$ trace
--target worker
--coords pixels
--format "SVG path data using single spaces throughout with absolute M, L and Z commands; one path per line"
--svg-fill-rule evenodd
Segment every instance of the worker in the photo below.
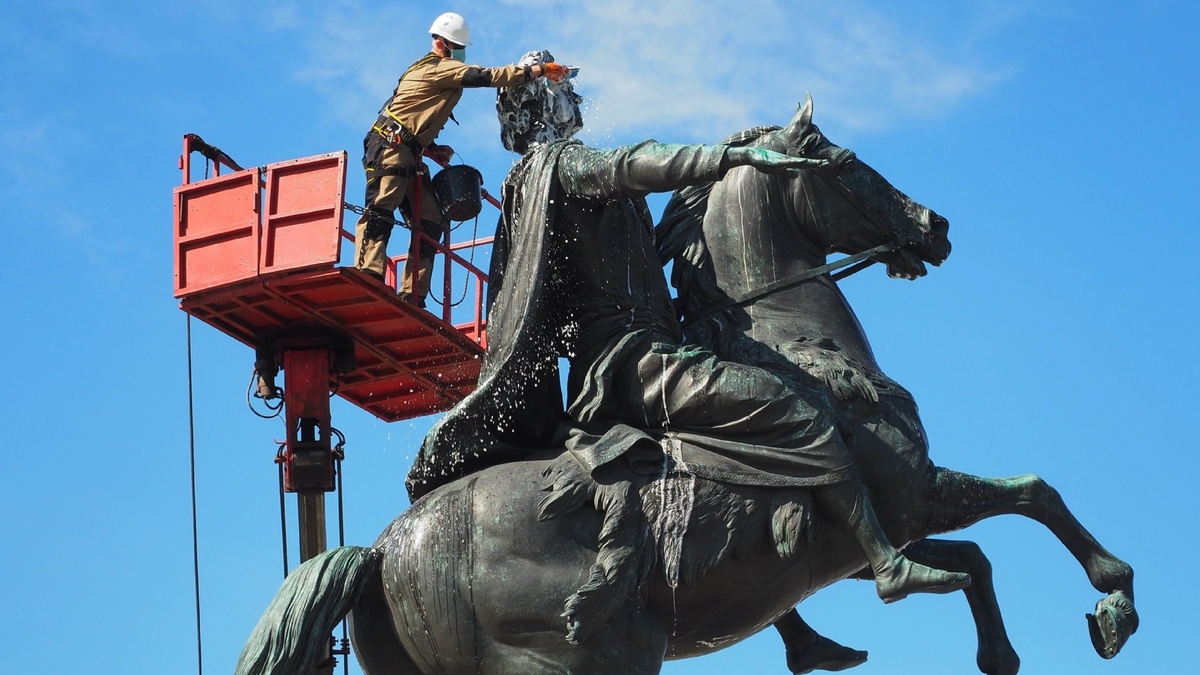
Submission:
M 356 225 L 355 267 L 383 281 L 387 262 L 387 244 L 394 224 L 393 213 L 402 206 L 408 223 L 437 242 L 446 226 L 442 210 L 429 188 L 429 178 L 421 156 L 424 152 L 444 163 L 454 155 L 451 147 L 433 143 L 461 97 L 464 88 L 512 86 L 543 76 L 557 82 L 569 76 L 569 69 L 553 62 L 542 65 L 487 68 L 465 64 L 465 47 L 471 44 L 468 23 L 457 13 L 445 13 L 437 17 L 429 30 L 432 40 L 431 51 L 407 68 L 364 140 L 363 162 L 367 181 L 364 213 Z M 415 261 L 410 254 L 404 266 L 399 292 L 403 299 L 423 307 L 429 288 L 435 246 L 422 236 Z

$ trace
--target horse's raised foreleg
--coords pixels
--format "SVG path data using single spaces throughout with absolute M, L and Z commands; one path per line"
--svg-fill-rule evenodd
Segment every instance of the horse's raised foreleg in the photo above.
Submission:
M 977 663 L 979 670 L 986 675 L 1014 675 L 1019 671 L 1020 659 L 1009 641 L 994 590 L 991 564 L 975 542 L 927 539 L 914 542 L 904 549 L 904 555 L 914 562 L 949 571 L 970 573 L 973 583 L 963 591 L 970 607 L 975 624 L 978 638 Z
M 932 494 L 930 532 L 946 532 L 961 529 L 988 517 L 1005 514 L 1023 515 L 1045 525 L 1083 566 L 1093 587 L 1108 595 L 1097 604 L 1095 615 L 1088 616 L 1093 645 L 1103 658 L 1113 658 L 1137 628 L 1138 620 L 1133 603 L 1133 570 L 1129 565 L 1106 550 L 1070 512 L 1056 489 L 1034 474 L 1001 479 L 987 479 L 938 467 Z

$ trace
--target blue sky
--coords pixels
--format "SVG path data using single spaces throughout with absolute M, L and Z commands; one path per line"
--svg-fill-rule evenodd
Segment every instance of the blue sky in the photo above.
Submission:
M 498 66 L 540 47 L 581 68 L 588 142 L 603 147 L 646 139 L 710 143 L 746 126 L 785 122 L 806 90 L 815 98 L 815 120 L 832 140 L 854 150 L 905 192 L 949 218 L 954 252 L 943 267 L 914 283 L 890 280 L 876 268 L 843 283 L 886 372 L 915 392 L 939 465 L 988 476 L 1038 473 L 1052 483 L 1101 542 L 1136 568 L 1141 630 L 1116 660 L 1103 662 L 1090 649 L 1083 617 L 1098 597 L 1071 556 L 1040 525 L 1014 517 L 993 520 L 955 536 L 978 541 L 993 562 L 999 599 L 1025 673 L 1163 673 L 1194 670 L 1195 587 L 1198 450 L 1195 413 L 1197 293 L 1200 71 L 1197 9 L 1185 1 L 742 2 L 459 2 L 48 2 L 10 2 L 0 23 L 0 218 L 8 227 L 0 270 L 6 452 L 0 503 L 0 637 L 6 673 L 183 673 L 196 671 L 189 491 L 185 317 L 171 297 L 171 195 L 182 133 L 197 132 L 248 166 L 347 148 L 355 165 L 362 133 L 404 67 L 427 49 L 426 27 L 440 11 L 459 10 L 474 27 L 469 62 Z M 229 672 L 250 629 L 279 584 L 281 566 L 273 440 L 283 427 L 251 416 L 243 399 L 252 353 L 214 330 L 193 325 L 199 523 L 205 671 Z M 962 597 L 917 597 L 885 608 L 867 584 L 845 581 L 804 603 L 803 614 L 828 636 L 872 653 L 857 673 L 974 673 L 974 632 Z M 407 505 L 401 481 L 432 417 L 387 425 L 338 400 L 333 420 L 348 437 L 346 539 L 365 545 Z M 469 91 L 442 139 L 497 186 L 512 159 L 499 146 L 491 93 Z M 667 665 L 668 673 L 786 672 L 776 636 L 766 633 L 714 656 Z M 360 202 L 363 178 L 352 170 L 347 191 Z

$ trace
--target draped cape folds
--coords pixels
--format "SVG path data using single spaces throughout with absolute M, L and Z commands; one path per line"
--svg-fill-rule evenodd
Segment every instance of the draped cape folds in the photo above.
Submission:
M 494 241 L 488 288 L 488 346 L 477 389 L 447 413 L 428 433 L 405 484 L 413 501 L 439 486 L 486 467 L 528 457 L 532 451 L 563 446 L 556 432 L 565 420 L 557 359 L 565 339 L 551 297 L 548 248 L 551 244 L 554 213 L 555 166 L 564 148 L 579 141 L 559 141 L 539 148 L 523 156 L 509 173 L 502 188 L 503 206 Z
M 488 344 L 478 388 L 444 416 L 428 434 L 406 484 L 414 500 L 436 487 L 483 468 L 529 457 L 539 451 L 566 448 L 594 478 L 598 468 L 619 461 L 635 473 L 657 475 L 663 466 L 664 448 L 673 447 L 672 458 L 696 475 L 731 483 L 771 486 L 816 486 L 850 480 L 855 470 L 837 428 L 833 404 L 825 396 L 756 367 L 724 361 L 705 348 L 683 345 L 666 281 L 659 266 L 649 214 L 640 195 L 721 178 L 724 147 L 662 145 L 651 141 L 610 151 L 592 150 L 574 141 L 560 141 L 535 148 L 516 164 L 504 182 L 502 217 L 497 228 L 489 284 Z M 560 355 L 571 355 L 571 407 L 564 411 L 558 364 Z

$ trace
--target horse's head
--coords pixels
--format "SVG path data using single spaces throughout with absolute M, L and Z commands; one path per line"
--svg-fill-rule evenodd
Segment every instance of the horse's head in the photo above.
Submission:
M 912 279 L 926 274 L 925 263 L 940 265 L 950 253 L 947 220 L 899 191 L 871 167 L 858 160 L 853 152 L 830 142 L 812 122 L 812 99 L 807 95 L 788 126 L 761 136 L 752 144 L 791 155 L 829 159 L 830 168 L 804 171 L 788 185 L 794 211 L 807 237 L 827 252 L 856 253 L 894 240 L 904 246 L 879 258 L 887 263 L 889 276 Z

